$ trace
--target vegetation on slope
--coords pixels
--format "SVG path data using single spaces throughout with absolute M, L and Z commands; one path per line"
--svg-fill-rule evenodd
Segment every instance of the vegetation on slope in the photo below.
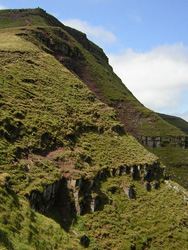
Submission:
M 2 10 L 0 13 L 0 28 L 14 27 L 27 27 L 26 30 L 33 26 L 39 26 L 44 28 L 43 36 L 44 40 L 48 37 L 56 44 L 58 38 L 63 43 L 70 44 L 72 43 L 78 47 L 82 54 L 82 58 L 75 58 L 74 56 L 66 55 L 59 50 L 55 51 L 65 58 L 58 58 L 61 62 L 63 64 L 79 76 L 86 85 L 104 102 L 113 107 L 117 110 L 119 118 L 124 123 L 126 130 L 136 136 L 140 135 L 149 136 L 161 136 L 165 135 L 174 136 L 183 136 L 184 134 L 174 127 L 163 121 L 157 114 L 143 106 L 132 94 L 125 86 L 122 82 L 114 73 L 111 67 L 109 66 L 107 57 L 100 48 L 88 40 L 84 34 L 69 27 L 64 26 L 64 25 L 52 16 L 48 14 L 40 8 L 36 9 L 16 10 Z M 49 25 L 61 28 L 62 33 L 67 34 L 63 37 L 52 29 L 48 29 Z M 55 49 L 51 47 L 51 53 Z M 44 34 L 44 33 L 46 33 L 46 38 Z M 79 67 L 81 63 L 81 69 Z M 71 37 L 71 39 L 66 40 Z
M 121 176 L 121 177 L 110 179 L 102 184 L 102 190 L 108 197 L 110 201 L 110 204 L 106 205 L 102 211 L 96 211 L 95 213 L 87 214 L 79 218 L 78 223 L 78 227 L 86 230 L 91 238 L 91 249 L 95 247 L 98 249 L 152 249 L 160 250 L 165 249 L 187 249 L 188 245 L 187 240 L 187 226 L 188 221 L 187 212 L 187 204 L 184 200 L 182 194 L 184 194 L 182 188 L 178 186 L 174 189 L 174 185 L 171 181 L 170 188 L 167 184 L 162 184 L 159 190 L 152 190 L 148 193 L 138 181 L 132 181 L 126 176 Z M 136 199 L 130 199 L 125 195 L 124 190 L 131 185 L 134 185 L 136 195 Z
M 64 247 L 65 245 L 67 250 L 69 247 L 70 237 L 71 239 L 70 249 L 82 249 L 79 243 L 79 239 L 73 234 L 68 234 L 55 222 L 51 219 L 41 214 L 37 213 L 33 210 L 31 208 L 28 201 L 23 197 L 21 198 L 8 186 L 3 185 L 2 180 L 5 176 L 0 175 L 0 237 L 0 249 L 15 250 L 30 250 L 39 249 L 44 250 L 65 249 Z
M 15 179 L 15 185 L 21 180 L 26 180 L 25 184 L 19 185 L 19 189 L 25 189 L 27 185 L 31 186 L 34 181 L 38 186 L 38 180 L 44 182 L 48 183 L 60 178 L 60 164 L 46 157 L 45 160 L 40 159 L 40 155 L 47 156 L 51 151 L 55 151 L 59 148 L 66 148 L 73 152 L 73 161 L 80 154 L 76 148 L 78 142 L 81 149 L 87 142 L 91 145 L 86 149 L 84 154 L 90 154 L 90 149 L 96 144 L 96 140 L 91 141 L 90 134 L 95 133 L 98 141 L 106 144 L 103 150 L 107 158 L 111 159 L 111 152 L 109 149 L 113 139 L 113 153 L 119 157 L 125 163 L 135 163 L 154 162 L 157 158 L 146 151 L 134 140 L 129 136 L 125 134 L 114 110 L 101 103 L 87 87 L 76 77 L 64 67 L 52 56 L 44 52 L 40 51 L 38 47 L 23 39 L 15 35 L 18 31 L 17 27 L 15 30 L 9 29 L 2 31 L 10 38 L 8 44 L 2 43 L 1 52 L 0 51 L 1 61 L 0 79 L 1 85 L 1 116 L 0 120 L 1 146 L 1 172 L 8 169 L 13 175 Z M 89 163 L 85 164 L 87 172 L 89 167 L 92 172 L 93 164 L 99 168 L 102 157 L 96 161 L 91 159 Z M 111 160 L 102 162 L 112 168 L 115 163 Z M 16 41 L 21 43 L 21 50 L 17 51 Z M 38 159 L 31 159 L 32 154 L 38 155 Z M 135 151 L 139 152 L 136 157 L 131 157 Z
M 108 202 L 101 207 L 98 211 L 87 213 L 82 216 L 77 216 L 77 221 L 72 224 L 68 232 L 61 228 L 59 224 L 53 220 L 32 210 L 29 205 L 27 200 L 19 198 L 10 187 L 4 188 L 1 181 L 0 196 L 0 209 L 1 213 L 0 220 L 1 229 L 0 240 L 0 246 L 4 249 L 50 249 L 85 249 L 80 243 L 80 239 L 86 234 L 89 241 L 87 249 L 115 249 L 162 249 L 187 249 L 188 245 L 187 232 L 188 219 L 187 208 L 187 202 L 184 197 L 188 195 L 183 188 L 172 182 L 161 183 L 160 188 L 156 190 L 152 188 L 148 193 L 142 183 L 133 180 L 128 176 L 124 174 L 122 176 L 110 177 L 105 181 L 98 183 L 101 190 L 105 195 Z M 135 198 L 131 199 L 127 198 L 126 191 L 130 186 L 134 186 L 135 194 Z
M 115 110 L 100 101 L 96 97 L 81 80 L 88 84 L 100 99 L 112 106 L 123 104 L 129 121 L 129 126 L 132 122 L 132 112 L 144 126 L 139 131 L 152 133 L 156 130 L 160 135 L 169 130 L 170 135 L 179 135 L 179 130 L 172 126 L 163 128 L 163 121 L 156 115 L 142 106 L 126 88 L 113 72 L 100 48 L 86 40 L 86 50 L 83 46 L 84 40 L 79 44 L 80 36 L 85 38 L 83 34 L 63 25 L 40 9 L 34 10 L 6 10 L 0 11 L 0 66 L 0 137 L 0 223 L 1 227 L 0 236 L 0 247 L 6 249 L 84 249 L 80 244 L 81 236 L 86 234 L 90 239 L 89 249 L 136 249 L 141 249 L 152 247 L 156 249 L 163 249 L 168 246 L 172 249 L 187 249 L 187 203 L 183 200 L 184 190 L 180 188 L 178 194 L 161 182 L 160 190 L 151 190 L 148 194 L 143 185 L 143 180 L 136 182 L 128 176 L 110 177 L 105 181 L 99 181 L 96 189 L 104 195 L 105 199 L 99 211 L 87 213 L 82 217 L 78 217 L 67 231 L 60 227 L 62 222 L 57 218 L 58 223 L 44 215 L 35 212 L 30 206 L 27 198 L 34 190 L 43 195 L 46 186 L 64 178 L 78 180 L 82 177 L 91 179 L 103 168 L 117 169 L 122 165 L 152 165 L 158 161 L 157 157 L 143 148 L 134 138 L 126 134 Z M 124 191 L 133 184 L 137 193 L 135 199 L 129 200 Z M 145 122 L 151 121 L 152 116 L 153 125 L 147 127 Z M 47 27 L 50 25 L 59 27 Z
M 181 118 L 174 116 L 164 114 L 158 113 L 157 113 L 161 118 L 174 126 L 180 129 L 185 133 L 188 134 L 188 122 Z
M 188 189 L 188 149 L 184 149 L 179 147 L 170 147 L 168 146 L 164 148 L 153 148 L 147 147 L 148 151 L 149 151 L 156 155 L 160 157 L 160 159 L 166 167 L 166 172 L 170 175 L 172 180 L 178 183 L 184 187 L 184 188 Z

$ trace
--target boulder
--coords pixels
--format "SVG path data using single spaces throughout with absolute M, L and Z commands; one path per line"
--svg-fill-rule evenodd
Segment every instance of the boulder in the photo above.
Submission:
M 84 236 L 81 236 L 80 241 L 80 243 L 83 247 L 88 248 L 90 243 L 90 239 L 85 235 L 82 235 Z

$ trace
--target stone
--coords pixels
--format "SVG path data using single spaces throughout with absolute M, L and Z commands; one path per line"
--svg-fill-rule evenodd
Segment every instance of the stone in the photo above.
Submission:
M 81 236 L 80 241 L 80 243 L 83 247 L 88 248 L 90 243 L 90 239 L 85 235 L 82 235 L 84 236 Z
M 136 246 L 137 245 L 133 244 L 130 246 L 130 250 L 136 250 Z
M 96 209 L 100 201 L 100 198 L 98 196 L 94 198 L 92 198 L 91 205 L 91 211 L 94 211 L 92 212 L 96 211 Z
M 159 185 L 159 183 L 157 182 L 153 183 L 152 184 L 151 186 L 153 187 L 151 188 L 158 189 Z
M 111 175 L 114 176 L 116 176 L 116 169 L 113 168 L 111 171 Z
M 176 186 L 174 186 L 175 192 L 178 193 L 180 192 L 179 188 Z
M 184 200 L 188 202 L 188 197 L 184 196 Z
M 124 193 L 128 196 L 129 199 L 135 199 L 136 197 L 136 193 L 134 189 L 134 187 L 136 186 L 132 185 L 128 188 L 123 188 Z
M 147 182 L 147 183 L 144 184 L 145 187 L 147 191 L 151 191 L 151 184 Z
M 136 193 L 134 189 L 134 185 L 131 185 L 128 191 L 128 197 L 131 199 L 135 199 L 136 197 Z
M 165 182 L 171 189 L 173 187 L 171 183 L 170 182 L 165 180 Z
M 76 180 L 71 180 L 70 179 L 69 184 L 72 188 L 76 187 Z

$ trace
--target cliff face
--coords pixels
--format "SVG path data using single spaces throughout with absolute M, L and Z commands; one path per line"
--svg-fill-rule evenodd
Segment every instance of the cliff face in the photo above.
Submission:
M 97 46 L 88 40 L 85 34 L 65 26 L 41 9 L 30 10 L 0 10 L 0 108 L 0 206 L 1 216 L 0 247 L 10 249 L 82 249 L 88 247 L 92 249 L 139 249 L 165 247 L 169 244 L 181 250 L 182 244 L 186 244 L 187 226 L 187 218 L 183 211 L 187 208 L 187 192 L 172 181 L 164 182 L 169 178 L 157 156 L 147 151 L 129 132 L 141 141 L 144 145 L 161 149 L 169 147 L 184 149 L 187 145 L 187 139 L 183 132 L 165 122 L 153 112 L 145 108 L 131 93 L 114 73 L 104 52 Z M 164 209 L 164 216 L 155 212 Z M 180 211 L 180 217 L 174 215 L 176 210 Z M 169 243 L 168 239 L 174 239 Z
M 175 147 L 180 147 L 184 149 L 186 149 L 188 146 L 188 137 L 186 136 L 178 136 L 176 137 L 172 136 L 160 137 L 161 136 L 155 137 L 140 136 L 137 138 L 140 143 L 145 146 L 148 146 L 152 148 L 157 148 L 170 146 Z
M 150 191 L 152 186 L 156 190 L 160 185 L 161 180 L 168 177 L 164 175 L 164 168 L 162 168 L 158 162 L 151 165 L 145 164 L 146 165 L 120 166 L 117 168 L 109 169 L 108 167 L 98 171 L 92 178 L 84 177 L 77 179 L 72 179 L 72 175 L 67 178 L 64 177 L 58 181 L 51 184 L 45 186 L 41 192 L 36 190 L 32 190 L 28 197 L 30 201 L 32 207 L 37 211 L 42 213 L 46 213 L 56 205 L 60 211 L 64 208 L 62 215 L 62 220 L 66 220 L 68 221 L 73 214 L 83 215 L 86 213 L 93 211 L 97 211 L 102 204 L 109 203 L 108 198 L 105 199 L 103 194 L 100 189 L 101 183 L 107 181 L 107 179 L 111 177 L 115 178 L 118 176 L 126 175 L 130 176 L 133 180 L 142 181 L 143 184 L 147 191 Z M 131 185 L 125 192 L 130 199 L 135 198 L 135 196 Z M 65 212 L 67 209 L 68 213 Z M 63 199 L 60 197 L 64 197 Z

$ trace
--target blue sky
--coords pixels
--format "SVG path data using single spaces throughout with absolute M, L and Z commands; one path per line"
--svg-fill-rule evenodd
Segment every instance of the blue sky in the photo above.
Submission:
M 33 8 L 40 7 L 44 9 L 49 13 L 55 16 L 65 24 L 76 28 L 86 33 L 89 38 L 103 48 L 107 54 L 115 71 L 121 78 L 126 85 L 141 102 L 147 107 L 156 111 L 181 116 L 188 121 L 188 34 L 187 30 L 188 18 L 188 0 L 101 0 L 55 0 L 57 1 L 37 0 L 0 0 L 0 8 Z

